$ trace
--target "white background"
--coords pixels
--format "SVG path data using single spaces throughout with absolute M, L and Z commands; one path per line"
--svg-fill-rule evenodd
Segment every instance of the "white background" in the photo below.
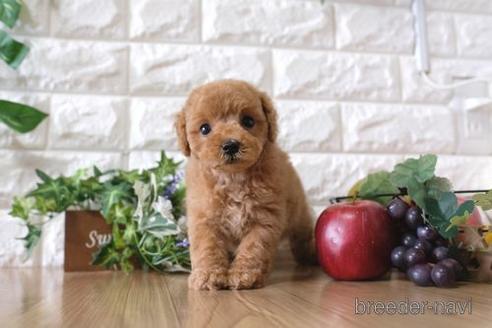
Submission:
M 35 183 L 34 168 L 40 168 L 52 174 L 69 173 L 80 167 L 96 164 L 102 167 L 142 168 L 152 164 L 161 148 L 178 155 L 172 120 L 191 88 L 212 80 L 224 78 L 246 79 L 272 95 L 280 115 L 280 142 L 297 167 L 314 208 L 318 211 L 327 205 L 330 195 L 344 195 L 354 182 L 375 169 L 388 169 L 407 156 L 428 153 L 439 154 L 438 172 L 453 179 L 456 188 L 492 188 L 492 125 L 490 112 L 455 114 L 448 105 L 455 95 L 452 91 L 436 91 L 424 84 L 417 74 L 413 54 L 413 33 L 410 0 L 365 0 L 328 1 L 323 5 L 315 0 L 57 0 L 29 0 L 14 34 L 31 46 L 31 53 L 17 72 L 0 63 L 0 98 L 30 103 L 51 115 L 35 132 L 20 136 L 0 126 L 0 209 L 0 265 L 9 266 L 21 265 L 22 243 L 14 238 L 24 234 L 20 224 L 6 214 L 13 196 L 27 192 Z M 434 80 L 448 82 L 455 76 L 492 75 L 492 0 L 428 0 L 427 4 L 432 73 Z M 41 245 L 27 265 L 60 265 L 63 260 L 63 216 L 46 226 Z M 487 86 L 481 95 L 491 95 Z

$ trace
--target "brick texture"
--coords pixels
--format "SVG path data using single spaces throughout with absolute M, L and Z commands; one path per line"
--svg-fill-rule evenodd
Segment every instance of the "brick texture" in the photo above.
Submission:
M 279 143 L 291 155 L 316 213 L 320 213 L 332 196 L 343 195 L 358 179 L 375 170 L 387 169 L 407 157 L 427 153 L 439 154 L 438 173 L 450 177 L 457 188 L 492 188 L 492 146 L 484 147 L 492 138 L 492 118 L 491 110 L 471 111 L 474 117 L 459 112 L 452 105 L 459 92 L 432 89 L 423 81 L 415 66 L 411 0 L 276 0 L 106 0 L 26 0 L 19 22 L 12 33 L 30 45 L 31 51 L 17 72 L 0 63 L 0 98 L 30 104 L 51 115 L 35 131 L 20 136 L 0 124 L 0 266 L 60 266 L 63 261 L 63 215 L 45 227 L 43 239 L 30 260 L 22 263 L 23 246 L 17 238 L 26 233 L 18 222 L 7 214 L 13 195 L 26 193 L 36 182 L 34 169 L 39 168 L 51 174 L 68 174 L 86 166 L 141 168 L 152 166 L 162 149 L 181 160 L 173 125 L 174 118 L 192 88 L 208 81 L 225 78 L 237 78 L 249 81 L 270 94 L 279 112 Z M 455 78 L 492 76 L 492 0 L 427 0 L 431 77 L 438 82 L 450 82 Z M 491 97 L 492 87 L 488 87 L 483 97 Z M 481 145 L 468 149 L 462 145 Z

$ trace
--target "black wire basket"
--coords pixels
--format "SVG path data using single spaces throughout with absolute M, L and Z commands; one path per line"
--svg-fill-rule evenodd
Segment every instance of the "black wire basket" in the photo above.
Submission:
M 392 194 L 377 194 L 373 196 L 375 197 L 392 197 L 407 196 L 408 194 L 406 189 L 401 187 L 400 192 L 401 193 L 396 194 L 390 193 Z M 331 197 L 329 200 L 331 205 L 332 204 L 339 203 L 347 200 L 351 200 L 355 198 L 351 196 L 334 196 L 336 197 Z M 478 189 L 476 190 L 460 190 L 452 191 L 456 194 L 468 194 L 485 193 L 489 191 L 490 190 L 486 190 Z

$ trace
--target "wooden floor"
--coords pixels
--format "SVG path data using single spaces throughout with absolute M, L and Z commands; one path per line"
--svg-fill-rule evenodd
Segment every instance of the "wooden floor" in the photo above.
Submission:
M 187 274 L 162 274 L 137 272 L 127 275 L 120 272 L 64 273 L 60 270 L 12 269 L 0 269 L 0 327 L 227 327 L 349 327 L 353 326 L 374 328 L 383 327 L 492 327 L 492 284 L 464 284 L 452 289 L 444 289 L 416 287 L 394 273 L 392 279 L 372 282 L 336 282 L 331 280 L 318 268 L 297 268 L 291 262 L 281 262 L 270 278 L 266 287 L 260 290 L 205 292 L 188 291 L 186 282 Z M 424 314 L 364 314 L 360 302 L 393 302 L 404 312 L 404 302 L 439 302 L 449 310 L 449 305 L 465 302 L 471 300 L 471 308 L 465 308 L 465 314 L 434 314 L 433 310 L 426 309 Z M 355 308 L 356 298 L 359 302 L 358 315 Z

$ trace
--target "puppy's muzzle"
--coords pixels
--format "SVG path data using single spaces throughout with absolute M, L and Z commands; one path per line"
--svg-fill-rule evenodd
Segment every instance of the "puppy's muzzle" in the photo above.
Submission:
M 221 148 L 223 153 L 228 156 L 231 157 L 235 155 L 239 152 L 240 148 L 240 142 L 234 139 L 230 139 L 228 140 L 222 144 Z

